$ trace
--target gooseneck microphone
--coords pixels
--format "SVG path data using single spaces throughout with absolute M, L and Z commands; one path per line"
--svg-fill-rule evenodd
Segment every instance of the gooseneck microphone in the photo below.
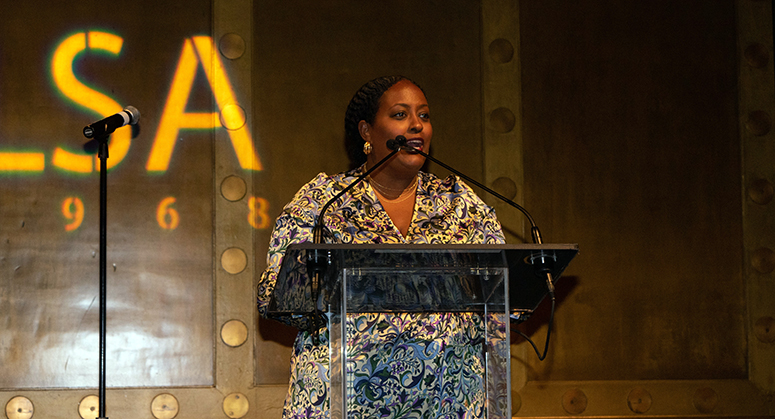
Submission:
M 398 144 L 399 148 L 405 148 L 410 152 L 419 154 L 436 163 L 467 181 L 482 189 L 506 203 L 522 212 L 531 224 L 531 234 L 534 244 L 542 244 L 542 240 L 540 231 L 529 212 L 523 207 L 507 198 L 484 185 L 459 171 L 451 167 L 422 151 L 408 145 L 407 140 L 403 135 L 398 135 L 395 140 Z
M 111 134 L 117 129 L 129 124 L 136 124 L 140 118 L 140 113 L 134 106 L 128 106 L 120 112 L 84 127 L 83 133 L 86 138 L 99 138 Z
M 419 154 L 434 162 L 467 181 L 482 189 L 523 213 L 531 225 L 531 234 L 534 244 L 542 244 L 542 240 L 539 228 L 527 210 L 523 207 L 457 170 L 422 151 L 407 144 L 407 139 L 402 135 L 398 135 L 395 140 L 398 144 L 398 149 L 405 149 L 410 152 Z M 514 330 L 528 341 L 533 347 L 540 361 L 544 360 L 547 354 L 552 327 L 555 308 L 555 288 L 551 270 L 551 266 L 554 258 L 542 251 L 530 257 L 530 261 L 536 268 L 536 272 L 545 278 L 547 288 L 551 301 L 552 306 L 543 356 L 540 354 L 536 346 L 525 334 L 518 330 Z
M 329 253 L 318 249 L 313 249 L 308 251 L 306 264 L 307 269 L 307 273 L 311 278 L 311 296 L 313 300 L 314 309 L 310 316 L 311 331 L 314 344 L 318 344 L 318 339 L 319 321 L 322 314 L 317 304 L 318 297 L 320 292 L 321 278 L 329 264 Z M 389 139 L 386 146 L 392 151 L 372 167 L 366 171 L 324 204 L 315 220 L 313 228 L 313 244 L 322 244 L 323 238 L 324 222 L 323 218 L 329 207 L 339 198 L 365 179 L 371 173 L 382 165 L 400 151 L 399 142 L 395 139 Z
M 389 139 L 386 144 L 388 148 L 393 151 L 386 156 L 365 172 L 349 185 L 328 201 L 325 203 L 317 217 L 313 229 L 313 244 L 322 244 L 323 220 L 324 214 L 331 205 L 339 198 L 354 187 L 356 185 L 361 182 L 371 173 L 400 151 L 400 143 L 399 138 L 403 138 L 405 143 L 406 141 L 405 137 L 400 136 L 395 139 Z

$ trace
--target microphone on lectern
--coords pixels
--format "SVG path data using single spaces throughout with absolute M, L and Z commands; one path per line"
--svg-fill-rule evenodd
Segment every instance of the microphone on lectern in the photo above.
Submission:
M 306 263 L 307 273 L 311 278 L 311 294 L 315 308 L 311 315 L 312 333 L 313 341 L 317 342 L 318 320 L 321 315 L 317 300 L 319 296 L 322 276 L 328 268 L 330 261 L 330 256 L 329 252 L 318 249 L 312 249 L 307 252 L 307 259 Z M 329 207 L 338 199 L 362 181 L 375 170 L 400 151 L 400 143 L 395 139 L 389 139 L 386 144 L 388 148 L 392 150 L 390 153 L 372 167 L 366 171 L 324 204 L 315 220 L 313 228 L 313 244 L 322 244 L 323 240 L 324 220 L 324 216 Z
M 420 150 L 408 145 L 406 137 L 401 134 L 394 139 L 398 144 L 399 149 L 405 148 L 408 151 L 419 154 L 436 163 L 467 181 L 480 188 L 523 213 L 531 225 L 531 233 L 532 239 L 535 244 L 542 244 L 542 239 L 540 231 L 534 220 L 527 210 L 523 207 L 468 176 Z M 554 296 L 554 285 L 551 273 L 550 262 L 551 256 L 540 253 L 534 257 L 531 261 L 538 269 L 541 274 L 546 275 L 547 288 L 552 297 Z
M 547 355 L 553 323 L 555 307 L 555 288 L 552 273 L 552 265 L 555 257 L 540 250 L 529 257 L 530 263 L 536 268 L 536 274 L 545 279 L 547 289 L 551 302 L 551 311 L 545 344 L 543 354 L 539 353 L 538 349 L 531 339 L 519 330 L 514 331 L 519 334 L 531 344 L 538 356 L 539 360 L 543 361 Z M 477 186 L 501 200 L 514 207 L 523 213 L 531 224 L 531 236 L 535 244 L 542 244 L 542 239 L 538 228 L 532 217 L 526 209 L 457 170 L 449 166 L 418 149 L 408 146 L 406 138 L 400 135 L 395 138 L 399 145 L 398 149 L 406 148 L 408 151 L 419 154 L 427 158 L 469 182 Z M 513 321 L 519 319 L 512 317 Z
M 339 198 L 350 190 L 356 185 L 361 182 L 371 173 L 385 163 L 389 159 L 400 151 L 400 142 L 397 140 L 400 136 L 395 139 L 389 139 L 386 144 L 388 148 L 392 150 L 390 153 L 361 175 L 354 181 L 332 198 L 325 203 L 317 217 L 313 230 L 313 243 L 318 244 L 322 243 L 323 221 L 324 214 L 331 205 Z
M 527 210 L 523 207 L 468 176 L 457 170 L 447 165 L 435 158 L 420 150 L 410 146 L 407 143 L 407 139 L 402 135 L 398 135 L 395 140 L 389 140 L 392 141 L 397 141 L 399 148 L 405 148 L 409 151 L 419 154 L 427 158 L 436 163 L 467 181 L 482 189 L 506 203 L 516 208 L 523 213 L 531 224 L 531 233 L 534 244 L 542 244 L 542 240 L 540 232 L 532 217 Z

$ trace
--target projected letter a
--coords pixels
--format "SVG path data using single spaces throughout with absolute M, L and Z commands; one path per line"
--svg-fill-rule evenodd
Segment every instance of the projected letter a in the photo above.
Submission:
M 242 108 L 237 103 L 234 93 L 219 56 L 215 52 L 212 39 L 207 36 L 195 36 L 185 41 L 160 123 L 146 167 L 149 172 L 162 172 L 167 171 L 180 129 L 210 129 L 226 126 L 240 166 L 246 170 L 261 170 L 262 166 L 255 150 Z M 207 113 L 185 112 L 199 63 L 201 63 L 214 96 L 219 112 Z

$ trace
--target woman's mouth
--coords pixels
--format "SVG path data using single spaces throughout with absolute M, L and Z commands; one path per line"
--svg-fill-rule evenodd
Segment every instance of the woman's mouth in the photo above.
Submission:
M 411 139 L 408 139 L 406 143 L 407 146 L 410 147 L 409 152 L 413 152 L 415 151 L 411 149 L 416 149 L 421 151 L 423 150 L 424 140 L 421 138 L 415 138 Z

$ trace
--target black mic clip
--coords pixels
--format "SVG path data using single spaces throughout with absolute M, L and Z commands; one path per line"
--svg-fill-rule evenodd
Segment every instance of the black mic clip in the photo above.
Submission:
M 554 298 L 554 283 L 552 273 L 554 267 L 554 263 L 557 258 L 556 254 L 550 254 L 542 250 L 541 250 L 536 253 L 532 253 L 528 258 L 530 264 L 534 266 L 536 276 L 546 279 L 547 290 L 552 298 Z
M 556 255 L 547 253 L 543 250 L 539 250 L 538 252 L 531 254 L 528 258 L 529 263 L 536 268 L 535 275 L 542 276 L 547 273 L 551 273 L 554 263 L 556 260 Z
M 331 263 L 331 256 L 330 251 L 326 251 L 318 249 L 312 249 L 307 251 L 306 262 L 306 268 L 309 275 L 324 275 Z

